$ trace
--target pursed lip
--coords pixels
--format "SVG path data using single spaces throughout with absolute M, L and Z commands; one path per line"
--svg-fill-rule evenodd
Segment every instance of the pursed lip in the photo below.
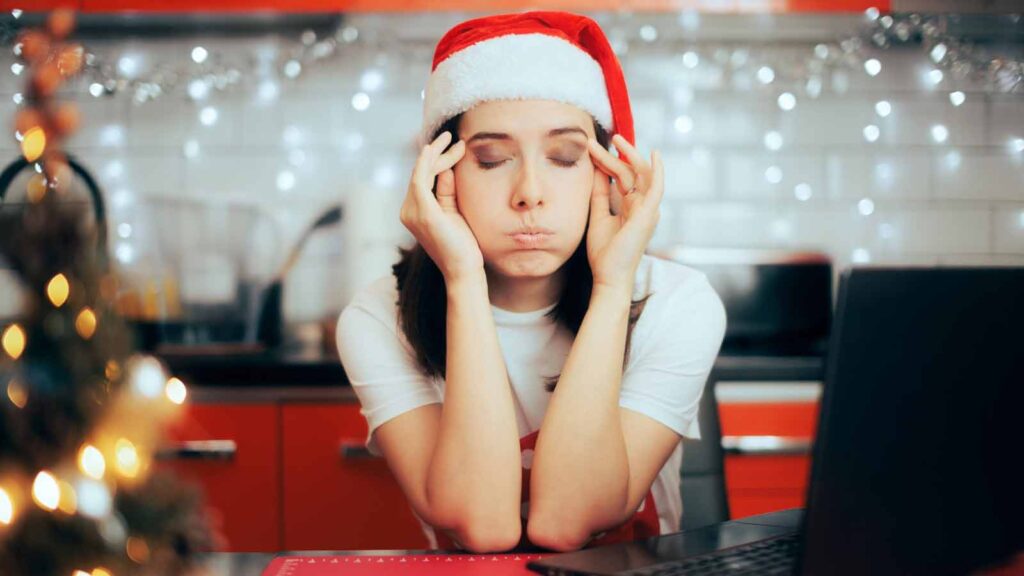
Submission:
M 533 249 L 541 247 L 554 235 L 554 231 L 541 227 L 532 226 L 530 227 L 523 227 L 509 234 L 513 241 L 520 247 L 526 249 Z

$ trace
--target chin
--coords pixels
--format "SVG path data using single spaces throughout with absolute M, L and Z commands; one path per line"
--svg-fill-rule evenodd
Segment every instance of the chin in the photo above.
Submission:
M 508 278 L 539 278 L 553 275 L 562 267 L 571 255 L 561 255 L 547 250 L 521 250 L 502 254 L 493 260 L 488 260 L 488 267 L 495 273 Z

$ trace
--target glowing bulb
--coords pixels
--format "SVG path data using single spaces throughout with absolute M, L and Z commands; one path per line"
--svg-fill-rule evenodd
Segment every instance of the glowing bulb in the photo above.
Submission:
M 375 68 L 372 68 L 365 71 L 360 78 L 360 86 L 364 91 L 371 92 L 379 90 L 383 84 L 384 80 L 384 77 L 381 71 Z
M 812 189 L 810 185 L 806 183 L 800 183 L 795 186 L 794 190 L 794 194 L 796 198 L 800 201 L 805 202 L 809 200 L 812 196 Z
M 949 98 L 952 105 L 958 107 L 964 103 L 966 99 L 965 93 L 961 91 L 954 91 L 949 94 Z
M 932 125 L 930 132 L 933 139 L 936 143 L 943 143 L 947 140 L 949 135 L 948 130 L 945 126 L 940 124 Z
M 203 46 L 197 46 L 192 49 L 191 54 L 191 58 L 195 63 L 200 64 L 206 61 L 208 57 L 208 52 Z
M 111 572 L 103 568 L 96 568 L 91 572 L 91 576 L 112 576 Z
M 764 144 L 767 149 L 775 151 L 779 150 L 783 145 L 783 137 L 778 131 L 768 131 L 764 137 Z
M 640 28 L 639 32 L 640 38 L 646 42 L 653 42 L 657 40 L 658 36 L 658 31 L 654 26 L 650 25 L 645 25 Z
M 98 97 L 102 96 L 105 91 L 105 89 L 103 85 L 99 83 L 92 83 L 89 87 L 89 93 L 93 96 L 98 98 Z
M 8 384 L 7 389 L 7 394 L 9 399 L 14 405 L 20 409 L 24 407 L 27 403 L 28 395 L 27 391 L 18 379 L 11 379 Z
M 46 147 L 46 134 L 42 128 L 36 126 L 27 130 L 23 136 L 21 142 L 21 147 L 23 155 L 28 162 L 33 162 L 41 157 Z
M 879 60 L 874 58 L 870 58 L 864 62 L 864 68 L 866 73 L 872 77 L 877 76 L 881 72 L 882 66 Z
M 84 445 L 79 454 L 79 468 L 87 475 L 97 480 L 102 479 L 106 467 L 105 460 L 101 452 L 94 446 L 88 444 Z
M 876 114 L 881 117 L 888 117 L 892 110 L 891 103 L 885 100 L 880 101 L 876 102 L 875 107 Z
M 283 71 L 286 76 L 291 79 L 295 78 L 301 73 L 302 69 L 301 63 L 295 60 L 289 60 L 285 65 Z
M 927 78 L 930 83 L 934 85 L 937 85 L 943 81 L 944 75 L 942 71 L 937 69 L 934 69 L 927 73 Z
M 47 295 L 52 304 L 59 309 L 67 300 L 69 296 L 70 288 L 67 278 L 61 273 L 54 276 L 48 283 L 46 289 Z
M 148 398 L 157 398 L 163 390 L 166 379 L 166 375 L 159 361 L 151 357 L 145 357 L 138 361 L 133 368 L 131 376 L 133 389 L 142 396 Z
M 56 509 L 60 501 L 60 489 L 56 480 L 52 474 L 46 471 L 42 471 L 37 474 L 33 483 L 32 494 L 33 498 L 38 505 L 47 510 L 51 511 Z
M 869 142 L 874 142 L 878 140 L 880 136 L 880 132 L 879 128 L 875 125 L 867 125 L 863 130 L 863 134 L 865 139 Z
M 284 170 L 279 172 L 276 179 L 276 184 L 279 191 L 285 192 L 293 189 L 296 183 L 296 178 L 293 172 L 289 170 Z
M 934 46 L 930 52 L 931 59 L 936 63 L 941 62 L 946 55 L 948 51 L 948 49 L 945 44 L 939 43 Z
M 185 401 L 187 394 L 187 389 L 183 382 L 177 378 L 172 378 L 167 381 L 165 388 L 165 393 L 168 399 L 175 404 L 181 405 Z
M 109 515 L 111 510 L 112 500 L 110 491 L 104 483 L 90 478 L 81 478 L 76 484 L 76 489 L 78 494 L 79 510 L 83 515 L 94 518 L 103 518 Z
M 370 102 L 370 98 L 365 92 L 360 92 L 355 94 L 352 98 L 351 103 L 354 109 L 358 111 L 364 111 L 369 108 Z
M 775 77 L 775 72 L 771 67 L 763 66 L 757 70 L 757 77 L 759 81 L 763 84 L 769 84 L 774 81 Z
M 199 116 L 200 122 L 205 126 L 211 126 L 217 122 L 219 114 L 216 108 L 208 106 L 202 109 Z
M 688 51 L 684 53 L 682 58 L 684 66 L 689 69 L 695 69 L 699 64 L 700 60 L 699 56 L 696 52 Z
M 5 351 L 13 360 L 17 360 L 24 351 L 26 344 L 26 337 L 22 328 L 17 324 L 11 324 L 4 332 L 0 339 L 0 343 Z
M 269 80 L 265 80 L 260 83 L 258 90 L 258 99 L 264 102 L 269 102 L 277 99 L 279 92 L 279 88 L 276 82 Z
M 1010 147 L 1012 151 L 1016 153 L 1020 153 L 1024 152 L 1024 138 L 1013 138 L 1010 142 Z
M 79 314 L 76 319 L 75 324 L 76 332 L 84 339 L 89 341 L 95 332 L 97 324 L 97 320 L 94 312 L 89 307 L 85 307 Z
M 858 210 L 861 215 L 865 216 L 869 216 L 874 212 L 875 208 L 874 202 L 868 198 L 863 198 L 858 203 Z
M 879 18 L 880 12 L 877 7 L 870 7 L 865 10 L 865 14 L 866 18 L 870 21 L 874 21 Z
M 16 62 L 17 63 L 15 63 L 11 65 L 11 69 L 12 73 L 19 76 L 24 69 L 24 65 Z
M 126 477 L 133 478 L 138 474 L 140 467 L 140 462 L 137 451 L 134 445 L 126 439 L 122 438 L 115 443 L 115 450 L 116 466 L 119 472 Z
M 794 109 L 796 105 L 796 98 L 791 92 L 785 92 L 780 94 L 777 100 L 778 105 L 781 109 L 785 111 L 789 111 Z
M 783 173 L 780 167 L 773 165 L 766 169 L 764 176 L 767 182 L 773 184 L 777 184 L 781 182 L 783 178 Z
M 677 132 L 683 134 L 687 134 L 691 132 L 693 128 L 693 121 L 691 117 L 687 115 L 681 115 L 676 118 L 674 122 L 674 127 Z
M 77 501 L 77 496 L 72 486 L 64 481 L 59 481 L 58 483 L 60 495 L 58 506 L 59 509 L 66 514 L 71 515 L 75 514 L 78 508 Z
M 9 525 L 14 516 L 14 508 L 13 503 L 8 493 L 4 488 L 0 487 L 0 524 Z
M 871 257 L 870 252 L 866 249 L 862 248 L 858 248 L 853 251 L 852 258 L 853 262 L 859 264 L 867 263 L 871 261 Z

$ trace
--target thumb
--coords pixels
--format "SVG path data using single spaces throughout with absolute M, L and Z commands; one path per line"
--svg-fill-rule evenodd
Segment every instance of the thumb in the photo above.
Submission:
M 457 212 L 453 170 L 449 169 L 442 172 L 437 176 L 436 191 L 436 197 L 441 208 L 446 212 Z

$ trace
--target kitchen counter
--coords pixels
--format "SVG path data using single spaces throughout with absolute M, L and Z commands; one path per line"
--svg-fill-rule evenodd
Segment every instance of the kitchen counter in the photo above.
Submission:
M 214 400 L 225 398 L 241 401 L 287 400 L 312 401 L 323 399 L 344 400 L 355 399 L 338 357 L 316 349 L 285 348 L 258 353 L 209 355 L 173 354 L 157 354 L 168 366 L 171 372 L 189 384 L 194 398 L 198 400 Z M 791 381 L 822 381 L 824 371 L 824 358 L 820 356 L 791 356 L 721 355 L 716 360 L 710 378 L 717 381 L 769 382 Z

